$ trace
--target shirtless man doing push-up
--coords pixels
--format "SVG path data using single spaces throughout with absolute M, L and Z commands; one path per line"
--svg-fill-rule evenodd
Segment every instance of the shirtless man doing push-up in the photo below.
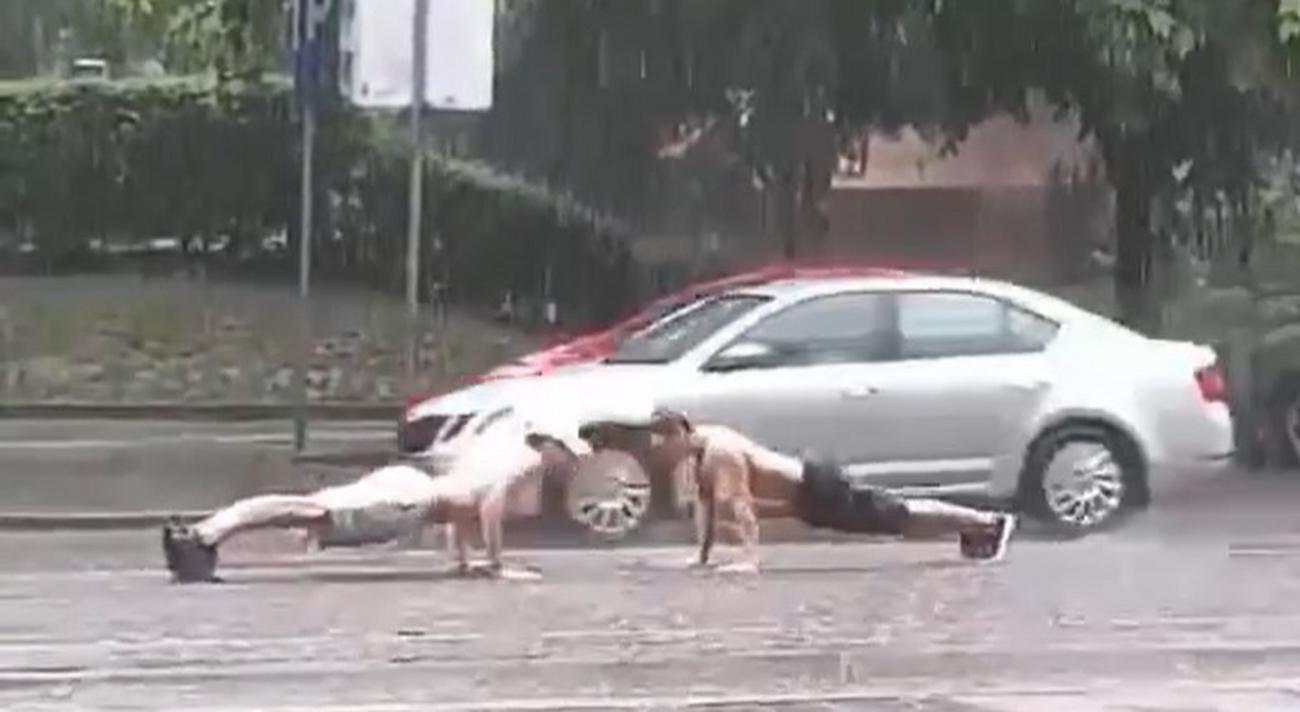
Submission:
M 947 535 L 959 537 L 961 553 L 970 559 L 997 560 L 1003 556 L 1016 523 L 1014 515 L 979 510 L 930 499 L 906 499 L 881 488 L 853 484 L 839 467 L 828 463 L 806 462 L 760 445 L 739 432 L 723 426 L 691 423 L 684 414 L 658 409 L 648 423 L 651 434 L 650 456 L 656 467 L 672 468 L 679 476 L 675 480 L 695 480 L 699 497 L 694 508 L 699 549 L 696 564 L 708 565 L 721 513 L 729 514 L 743 551 L 743 559 L 725 568 L 749 572 L 758 569 L 759 516 L 795 516 L 809 526 L 841 532 L 897 536 L 905 538 L 930 538 Z M 598 428 L 589 426 L 580 430 L 580 436 L 599 447 L 601 440 Z M 622 427 L 644 427 L 643 423 L 629 423 Z
M 522 429 L 504 424 L 502 437 L 485 439 L 457 461 L 450 472 L 434 477 L 412 464 L 392 464 L 370 472 L 355 481 L 302 495 L 272 494 L 257 496 L 235 502 L 190 527 L 174 522 L 164 525 L 162 541 L 165 560 L 174 580 L 183 583 L 215 581 L 218 546 L 241 532 L 272 528 L 301 530 L 316 548 L 353 547 L 395 541 L 430 524 L 449 524 L 461 573 L 479 572 L 491 575 L 509 575 L 501 560 L 504 521 L 509 497 L 528 476 L 544 476 L 548 471 L 574 467 L 588 446 L 570 432 L 572 424 L 557 420 L 555 426 L 543 427 L 528 423 Z M 468 539 L 480 532 L 488 560 L 473 567 L 468 560 Z

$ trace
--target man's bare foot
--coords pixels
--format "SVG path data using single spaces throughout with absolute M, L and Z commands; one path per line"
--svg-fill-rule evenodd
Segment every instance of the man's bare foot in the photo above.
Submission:
M 736 561 L 721 566 L 717 569 L 719 573 L 752 574 L 756 574 L 760 571 L 758 562 L 752 561 Z

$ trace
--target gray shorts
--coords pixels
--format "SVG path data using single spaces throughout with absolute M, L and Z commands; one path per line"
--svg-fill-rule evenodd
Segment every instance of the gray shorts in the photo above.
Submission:
M 424 523 L 420 508 L 414 505 L 401 505 L 389 503 L 382 503 L 365 507 L 330 510 L 326 529 L 320 539 L 319 544 L 322 548 L 335 547 L 354 547 L 391 542 L 406 536 L 412 536 L 421 529 Z

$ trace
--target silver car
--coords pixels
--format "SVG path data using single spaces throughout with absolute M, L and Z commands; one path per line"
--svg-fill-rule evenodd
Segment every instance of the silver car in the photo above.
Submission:
M 699 421 L 728 424 L 770 446 L 802 457 L 834 459 L 860 481 L 927 495 L 979 494 L 1011 503 L 1073 534 L 1107 525 L 1182 481 L 1225 468 L 1233 453 L 1233 434 L 1224 381 L 1213 350 L 1200 344 L 1151 339 L 1057 298 L 1008 283 L 970 278 L 915 276 L 780 282 L 726 293 L 689 307 L 629 337 L 605 362 L 559 370 L 545 376 L 479 384 L 435 399 L 420 407 L 445 421 L 465 423 L 456 437 L 435 439 L 430 455 L 452 459 L 479 419 L 523 398 L 549 398 L 570 404 L 640 392 Z M 672 487 L 665 473 L 651 473 L 658 490 Z

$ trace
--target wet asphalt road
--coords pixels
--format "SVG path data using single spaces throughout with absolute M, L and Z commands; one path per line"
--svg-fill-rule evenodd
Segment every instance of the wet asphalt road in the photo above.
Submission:
M 541 582 L 454 580 L 440 552 L 384 549 L 302 556 L 283 535 L 257 536 L 223 550 L 224 585 L 170 586 L 161 570 L 155 532 L 11 533 L 0 536 L 0 709 L 375 710 L 456 709 L 715 709 L 988 711 L 1159 710 L 1298 710 L 1300 694 L 1300 478 L 1237 475 L 1205 486 L 1110 533 L 1068 543 L 1021 537 L 1005 563 L 969 566 L 945 543 L 802 544 L 768 547 L 766 571 L 754 578 L 684 570 L 687 547 L 512 552 L 516 561 L 541 567 Z
M 1049 542 L 1028 532 L 999 566 L 967 566 L 948 543 L 877 543 L 771 545 L 765 572 L 754 578 L 685 570 L 688 547 L 510 551 L 516 560 L 542 568 L 540 582 L 495 582 L 449 578 L 441 552 L 382 549 L 303 556 L 282 534 L 252 537 L 223 549 L 224 585 L 180 587 L 169 584 L 160 568 L 157 532 L 0 533 L 0 709 L 372 710 L 461 709 L 658 709 L 907 710 L 926 712 L 1133 710 L 1300 710 L 1300 476 L 1234 474 L 1196 487 L 1115 531 L 1074 542 Z M 206 508 L 267 489 L 306 488 L 348 473 L 289 463 L 287 423 L 0 422 L 0 503 L 9 512 Z M 336 452 L 391 448 L 390 423 L 323 423 L 313 426 L 313 444 Z

